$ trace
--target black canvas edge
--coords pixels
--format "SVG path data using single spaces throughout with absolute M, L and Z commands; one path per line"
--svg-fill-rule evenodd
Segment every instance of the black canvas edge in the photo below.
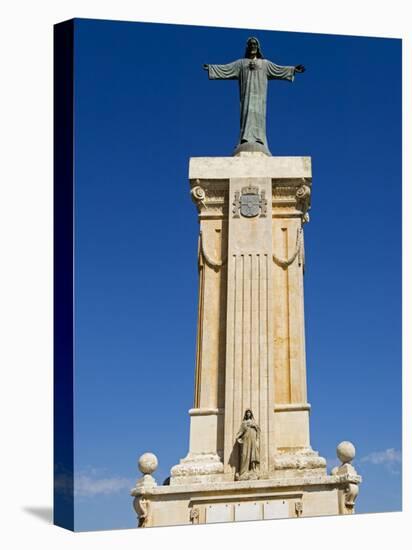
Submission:
M 73 390 L 74 374 L 74 303 L 73 299 L 74 283 L 73 271 L 74 265 L 73 247 L 74 243 L 73 231 L 74 181 L 74 148 L 73 141 L 74 119 L 73 105 L 74 97 L 74 21 L 70 20 L 54 25 L 54 57 L 53 61 L 54 77 L 54 226 L 54 407 L 54 499 L 53 524 L 74 531 L 74 394 Z

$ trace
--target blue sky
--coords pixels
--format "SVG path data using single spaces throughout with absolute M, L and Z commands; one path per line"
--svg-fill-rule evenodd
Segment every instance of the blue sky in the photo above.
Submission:
M 237 82 L 209 81 L 201 67 L 203 63 L 225 63 L 243 56 L 245 40 L 252 34 L 260 39 L 265 57 L 281 65 L 305 64 L 307 71 L 292 83 L 276 81 L 269 82 L 267 134 L 273 156 L 312 156 L 313 182 L 311 221 L 305 228 L 306 265 L 305 296 L 308 393 L 311 406 L 311 445 L 334 466 L 336 444 L 348 438 L 358 447 L 355 465 L 364 478 L 357 504 L 358 513 L 401 510 L 401 40 L 311 34 L 85 20 L 75 20 L 75 150 L 76 220 L 75 275 L 76 336 L 75 401 L 76 528 L 81 530 L 135 527 L 136 522 L 129 490 L 138 477 L 137 456 L 150 450 L 160 458 L 155 476 L 160 484 L 188 450 L 189 420 L 187 412 L 193 401 L 197 292 L 197 215 L 189 196 L 188 163 L 190 156 L 230 156 L 238 138 L 239 110 Z

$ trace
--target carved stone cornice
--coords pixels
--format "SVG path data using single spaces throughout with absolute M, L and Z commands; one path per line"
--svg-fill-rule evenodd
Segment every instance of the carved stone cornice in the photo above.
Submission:
M 311 186 L 311 178 L 298 178 L 287 180 L 272 180 L 272 217 L 300 217 L 303 223 L 309 221 L 309 217 L 307 213 L 310 208 Z
M 301 217 L 303 224 L 309 220 L 308 211 L 310 208 L 311 184 L 311 178 L 285 178 L 281 179 L 272 179 L 272 217 Z M 229 180 L 225 179 L 201 179 L 191 180 L 191 196 L 197 208 L 199 214 L 199 218 L 205 219 L 227 218 L 229 211 L 229 198 L 228 194 Z
M 196 205 L 199 214 L 199 218 L 220 218 L 227 217 L 228 213 L 228 180 L 215 180 L 211 181 L 205 180 L 197 180 L 191 183 L 191 195 L 192 199 Z

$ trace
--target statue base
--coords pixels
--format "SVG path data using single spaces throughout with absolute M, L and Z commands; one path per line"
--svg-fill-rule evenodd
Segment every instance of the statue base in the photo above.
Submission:
M 263 144 L 256 142 L 245 142 L 237 145 L 234 151 L 233 156 L 238 156 L 240 152 L 258 153 L 262 153 L 268 156 L 272 156 L 268 148 Z
M 317 474 L 308 471 L 280 479 L 254 479 L 234 481 L 211 481 L 207 483 L 195 483 L 167 486 L 145 487 L 141 485 L 133 489 L 131 493 L 134 497 L 134 507 L 139 518 L 138 525 L 142 527 L 202 524 L 224 522 L 322 516 L 354 513 L 353 497 L 361 480 L 354 469 L 350 471 L 344 466 L 337 469 L 335 475 Z

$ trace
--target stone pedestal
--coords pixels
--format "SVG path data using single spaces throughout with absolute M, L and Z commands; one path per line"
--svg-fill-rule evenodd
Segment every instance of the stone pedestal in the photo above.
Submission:
M 307 157 L 270 157 L 258 152 L 240 152 L 238 156 L 226 158 L 194 158 L 190 160 L 189 175 L 192 197 L 197 207 L 200 226 L 198 254 L 199 276 L 199 298 L 194 406 L 190 411 L 190 441 L 188 455 L 171 469 L 170 486 L 144 489 L 152 507 L 152 524 L 156 525 L 311 515 L 343 514 L 342 493 L 349 487 L 347 478 L 326 475 L 326 461 L 311 449 L 309 430 L 310 406 L 307 401 L 303 288 L 304 260 L 303 226 L 308 220 L 312 180 L 311 159 Z M 251 409 L 259 428 L 259 468 L 253 479 L 238 482 L 239 450 L 236 437 L 246 409 Z M 353 478 L 357 487 L 359 479 L 355 471 L 341 473 Z M 137 499 L 142 493 L 136 488 L 134 493 Z
M 354 513 L 355 489 L 362 480 L 356 473 L 338 473 L 334 475 L 297 475 L 282 479 L 270 479 L 243 481 L 223 481 L 203 483 L 190 483 L 174 486 L 159 486 L 144 490 L 139 485 L 130 492 L 134 498 L 134 505 L 140 527 L 179 525 L 267 519 L 276 519 L 333 515 Z

